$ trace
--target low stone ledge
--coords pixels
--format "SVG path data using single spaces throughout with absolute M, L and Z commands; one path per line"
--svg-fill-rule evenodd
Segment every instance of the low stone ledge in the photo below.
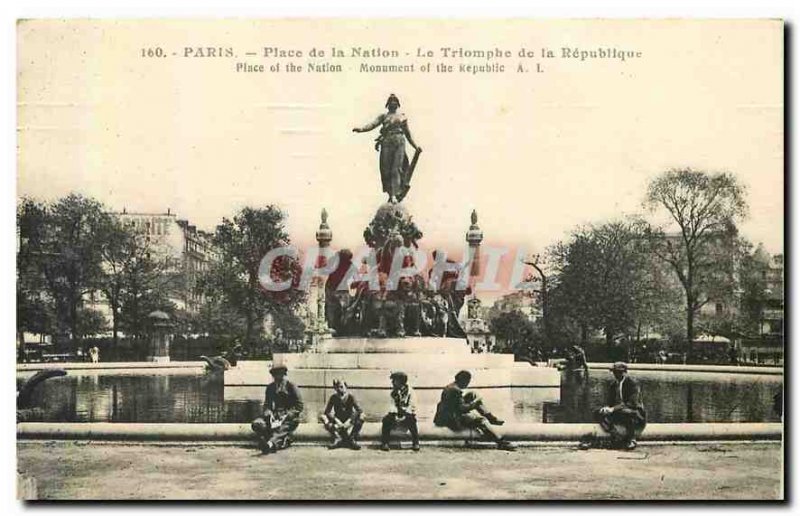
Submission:
M 17 364 L 17 373 L 30 372 L 36 372 L 41 370 L 54 369 L 62 369 L 67 371 L 90 370 L 149 369 L 203 369 L 206 364 L 204 361 L 184 361 L 182 362 L 175 361 L 171 362 L 100 362 L 96 363 L 88 362 L 50 362 Z
M 785 373 L 783 367 L 719 365 L 706 365 L 672 364 L 636 363 L 629 363 L 627 368 L 631 371 L 694 372 L 699 373 L 730 373 L 743 374 L 774 375 L 781 376 Z M 601 369 L 607 370 L 614 364 L 610 363 L 597 363 L 591 362 L 588 365 L 590 370 Z
M 229 423 L 205 424 L 183 423 L 66 423 L 29 422 L 17 424 L 17 439 L 140 441 L 251 441 L 253 436 L 249 424 Z M 659 441 L 782 440 L 783 427 L 782 423 L 709 423 L 663 424 L 654 423 L 647 426 L 640 440 L 645 441 Z M 591 435 L 598 436 L 604 434 L 597 424 L 508 423 L 497 428 L 507 438 L 513 441 L 578 441 L 585 436 Z M 421 441 L 451 441 L 478 440 L 478 436 L 469 431 L 455 432 L 423 422 L 419 424 Z M 328 442 L 329 435 L 322 425 L 312 423 L 300 424 L 294 438 L 300 442 Z M 366 423 L 361 432 L 364 441 L 377 441 L 380 437 L 381 423 Z

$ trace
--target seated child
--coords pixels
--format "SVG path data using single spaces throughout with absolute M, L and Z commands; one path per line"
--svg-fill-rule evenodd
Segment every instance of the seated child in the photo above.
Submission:
M 390 375 L 392 389 L 390 393 L 391 403 L 389 411 L 382 421 L 381 451 L 389 451 L 389 440 L 391 430 L 395 428 L 404 428 L 410 431 L 412 442 L 412 448 L 415 452 L 420 450 L 416 414 L 416 404 L 413 389 L 408 384 L 408 376 L 403 372 L 397 371 Z
M 329 399 L 320 420 L 331 435 L 333 439 L 330 449 L 346 446 L 354 450 L 360 450 L 357 440 L 363 423 L 362 416 L 362 411 L 355 397 L 348 392 L 346 383 L 340 379 L 333 380 L 334 393 Z

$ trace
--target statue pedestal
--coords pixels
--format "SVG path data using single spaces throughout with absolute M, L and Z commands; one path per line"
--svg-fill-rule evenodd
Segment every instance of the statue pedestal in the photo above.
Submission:
M 513 356 L 496 354 L 472 354 L 464 339 L 425 337 L 412 338 L 380 339 L 357 338 L 328 339 L 321 341 L 316 353 L 275 354 L 273 362 L 277 365 L 285 365 L 296 383 L 301 386 L 331 388 L 333 379 L 342 377 L 352 389 L 365 388 L 390 388 L 389 375 L 392 371 L 401 370 L 408 374 L 410 384 L 415 388 L 441 388 L 453 381 L 453 377 L 459 370 L 467 369 L 474 375 L 470 388 L 487 387 L 508 387 L 512 386 L 511 371 L 513 364 Z
M 289 380 L 300 387 L 306 406 L 305 421 L 315 421 L 332 391 L 332 383 L 335 378 L 343 378 L 361 403 L 368 420 L 379 421 L 388 408 L 390 385 L 389 374 L 396 370 L 404 371 L 417 395 L 419 420 L 431 420 L 442 388 L 453 381 L 455 374 L 462 369 L 472 372 L 472 380 L 468 389 L 475 391 L 488 402 L 498 416 L 513 420 L 514 414 L 513 387 L 526 387 L 525 400 L 529 403 L 560 400 L 560 373 L 556 368 L 534 367 L 526 363 L 515 363 L 511 354 L 472 353 L 465 339 L 427 337 L 407 337 L 403 338 L 331 338 L 322 340 L 313 352 L 275 354 L 273 362 L 259 361 L 240 361 L 238 366 L 225 371 L 224 399 L 262 401 L 266 385 L 272 381 L 268 371 L 272 364 L 287 366 Z

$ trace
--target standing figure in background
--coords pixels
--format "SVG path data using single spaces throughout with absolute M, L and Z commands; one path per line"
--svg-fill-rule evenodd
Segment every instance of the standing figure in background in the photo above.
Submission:
M 365 126 L 353 128 L 354 133 L 368 132 L 381 125 L 380 135 L 376 140 L 375 148 L 380 151 L 379 164 L 383 191 L 389 195 L 389 203 L 395 203 L 401 201 L 410 190 L 410 181 L 418 156 L 423 150 L 413 141 L 406 116 L 396 111 L 400 106 L 400 100 L 392 93 L 386 101 L 387 112 L 380 115 L 373 121 Z M 406 140 L 416 150 L 414 160 L 410 164 L 405 150 Z
M 92 363 L 98 363 L 99 361 L 99 349 L 97 345 L 93 345 L 89 350 L 89 356 Z
M 334 392 L 329 399 L 320 419 L 326 429 L 333 436 L 333 441 L 328 449 L 333 449 L 345 446 L 356 451 L 361 448 L 357 441 L 363 422 L 361 409 L 355 397 L 348 392 L 346 382 L 340 379 L 333 379 Z
M 391 404 L 388 412 L 382 421 L 381 450 L 389 451 L 389 441 L 391 430 L 398 427 L 407 429 L 411 435 L 412 441 L 412 447 L 413 451 L 419 451 L 419 439 L 416 415 L 416 402 L 413 388 L 409 385 L 406 373 L 397 370 L 390 375 L 392 386 L 390 394 Z
M 731 344 L 728 350 L 728 357 L 731 365 L 739 365 L 739 354 L 734 344 Z
M 287 371 L 286 366 L 275 366 L 269 369 L 274 381 L 266 387 L 263 415 L 252 422 L 251 427 L 257 436 L 259 447 L 263 453 L 271 453 L 287 447 L 291 444 L 291 435 L 299 424 L 301 414 L 303 410 L 303 403 L 298 388 L 286 379 Z

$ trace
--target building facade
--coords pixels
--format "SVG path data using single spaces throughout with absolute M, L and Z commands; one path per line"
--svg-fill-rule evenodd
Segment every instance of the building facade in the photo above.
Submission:
M 535 323 L 540 321 L 543 317 L 543 312 L 538 292 L 530 289 L 518 289 L 504 295 L 496 300 L 493 306 L 492 311 L 499 313 L 517 311 L 522 312 L 530 321 Z
M 743 363 L 780 365 L 784 364 L 784 285 L 785 279 L 783 254 L 769 255 L 760 244 L 754 254 L 755 274 L 758 279 L 758 286 L 763 289 L 761 300 L 757 311 L 758 321 L 757 335 L 753 335 L 742 340 L 739 349 L 739 361 Z
M 169 269 L 181 272 L 182 280 L 170 293 L 170 299 L 179 309 L 194 313 L 198 310 L 202 302 L 202 297 L 196 290 L 198 279 L 217 256 L 212 240 L 213 234 L 199 229 L 184 219 L 180 219 L 168 209 L 166 213 L 144 213 L 123 211 L 115 214 L 121 222 L 141 231 L 146 237 L 157 259 L 164 260 Z
M 479 298 L 473 296 L 468 299 L 467 306 L 466 317 L 462 319 L 461 324 L 465 332 L 468 343 L 473 353 L 485 353 L 494 351 L 496 344 L 496 338 L 491 332 L 485 318 L 485 310 L 482 309 L 482 304 Z

